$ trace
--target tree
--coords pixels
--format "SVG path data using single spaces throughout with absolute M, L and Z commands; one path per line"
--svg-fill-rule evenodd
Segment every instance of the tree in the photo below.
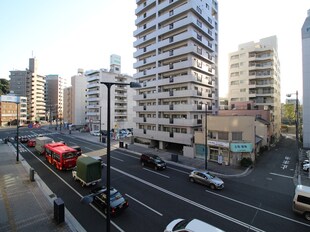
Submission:
M 4 79 L 0 79 L 0 95 L 7 94 L 10 92 L 9 84 L 9 80 Z

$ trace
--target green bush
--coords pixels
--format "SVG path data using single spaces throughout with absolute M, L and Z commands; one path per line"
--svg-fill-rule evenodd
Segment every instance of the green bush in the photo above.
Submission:
M 242 158 L 240 162 L 240 165 L 243 167 L 248 167 L 254 163 L 252 162 L 251 158 Z

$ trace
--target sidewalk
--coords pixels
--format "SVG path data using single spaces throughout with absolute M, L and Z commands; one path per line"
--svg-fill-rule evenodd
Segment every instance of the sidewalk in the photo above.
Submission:
M 131 152 L 139 155 L 142 153 L 148 153 L 155 154 L 159 156 L 168 163 L 171 163 L 175 165 L 180 166 L 186 169 L 190 172 L 191 170 L 198 169 L 205 169 L 205 164 L 203 159 L 191 158 L 169 151 L 156 149 L 147 147 L 142 145 L 133 144 L 129 144 L 125 142 L 123 143 L 127 144 L 127 148 L 120 148 Z M 208 170 L 212 173 L 220 177 L 237 177 L 244 176 L 248 174 L 252 171 L 251 167 L 249 168 L 228 166 L 224 165 L 220 165 L 215 162 L 208 162 Z M 71 131 L 71 136 L 79 138 L 100 144 L 106 147 L 106 143 L 99 143 L 99 136 L 94 136 L 89 133 L 85 133 L 77 131 Z M 119 141 L 111 140 L 111 148 L 115 147 L 119 148 L 119 143 Z M 172 161 L 172 154 L 177 156 L 178 161 L 176 162 Z M 62 130 L 61 133 L 65 134 L 69 134 L 69 130 Z
M 10 143 L 6 144 L 1 143 L 0 146 L 1 153 L 0 154 L 0 232 L 21 231 L 27 231 L 62 232 L 85 231 L 76 221 L 69 212 L 65 209 L 65 222 L 58 224 L 54 218 L 54 211 L 53 200 L 57 198 L 48 188 L 36 174 L 33 181 L 30 180 L 30 168 L 21 155 L 19 157 L 19 163 L 16 162 L 16 150 Z

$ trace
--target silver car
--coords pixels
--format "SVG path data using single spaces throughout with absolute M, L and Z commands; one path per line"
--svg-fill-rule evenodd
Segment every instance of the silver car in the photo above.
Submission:
M 219 178 L 213 175 L 207 171 L 203 171 L 195 170 L 189 174 L 189 180 L 194 183 L 198 183 L 206 185 L 212 189 L 223 189 L 224 187 L 224 182 Z

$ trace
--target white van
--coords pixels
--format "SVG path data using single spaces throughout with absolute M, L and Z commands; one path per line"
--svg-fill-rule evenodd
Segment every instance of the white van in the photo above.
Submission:
M 295 190 L 295 195 L 293 201 L 293 211 L 297 213 L 302 214 L 305 218 L 306 220 L 310 221 L 310 187 L 302 185 L 297 185 L 296 189 Z

